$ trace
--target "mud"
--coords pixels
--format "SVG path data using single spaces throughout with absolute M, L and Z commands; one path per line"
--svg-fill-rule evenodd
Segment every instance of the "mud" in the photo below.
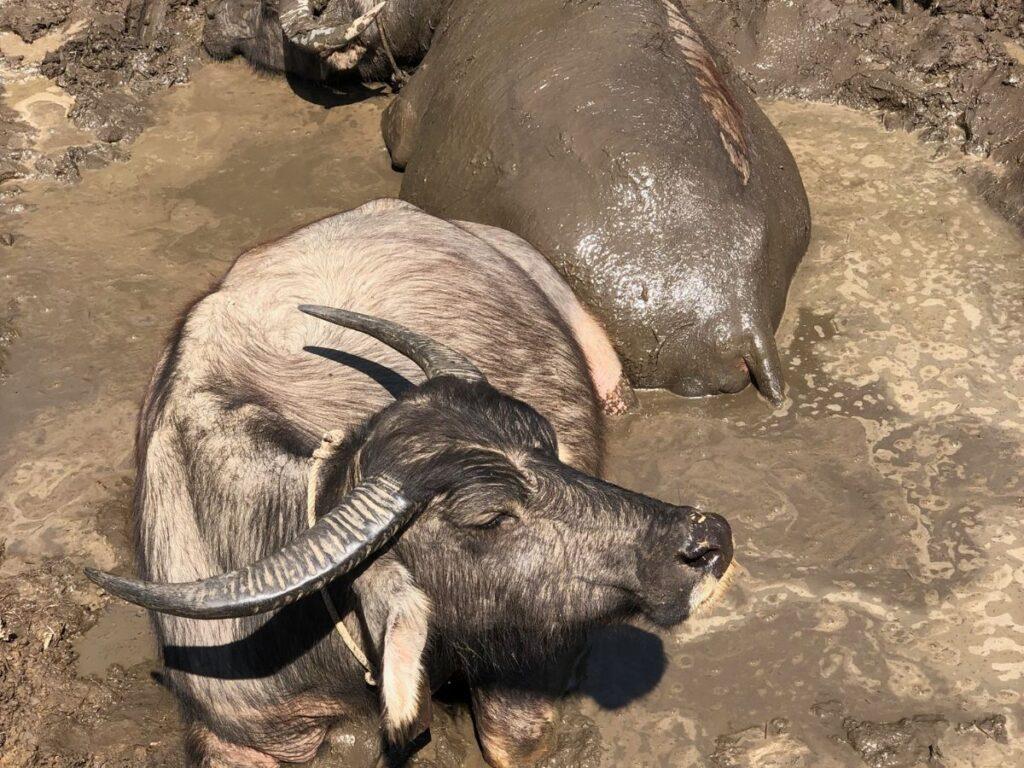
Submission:
M 955 175 L 956 166 L 903 132 L 882 132 L 874 118 L 841 107 L 780 102 L 765 107 L 794 152 L 810 196 L 815 225 L 811 246 L 791 292 L 779 337 L 792 397 L 773 411 L 753 392 L 701 402 L 646 392 L 640 411 L 612 423 L 610 472 L 628 487 L 724 513 L 734 524 L 743 573 L 713 609 L 678 631 L 660 634 L 644 626 L 610 629 L 594 641 L 577 693 L 564 705 L 557 751 L 546 766 L 765 766 L 821 768 L 879 765 L 1010 766 L 1024 763 L 1021 723 L 1024 712 L 1024 545 L 1022 455 L 1024 241 Z M 283 79 L 256 78 L 240 63 L 201 69 L 190 84 L 159 97 L 153 127 L 138 137 L 129 160 L 82 172 L 76 186 L 26 180 L 19 215 L 0 217 L 0 232 L 18 228 L 13 245 L 1 246 L 0 347 L 7 349 L 0 398 L 0 538 L 8 543 L 0 569 L 0 766 L 180 766 L 178 725 L 173 703 L 150 673 L 157 668 L 141 616 L 96 591 L 79 573 L 83 564 L 115 568 L 131 558 L 126 529 L 133 422 L 138 400 L 173 316 L 243 249 L 324 215 L 399 190 L 377 130 L 384 98 L 328 108 L 297 98 Z M 420 767 L 483 766 L 464 707 L 444 693 L 436 705 L 432 741 L 413 762 Z M 316 765 L 367 765 L 376 740 L 371 723 L 336 731 Z
M 784 96 L 830 101 L 879 111 L 885 126 L 919 132 L 924 139 L 960 158 L 962 169 L 993 205 L 1024 230 L 1024 6 L 1016 0 L 799 0 L 784 3 L 761 0 L 695 0 L 688 4 L 704 31 L 716 43 L 759 96 Z
M 89 636 L 105 601 L 81 574 L 80 563 L 56 558 L 23 573 L 21 577 L 0 581 L 0 766 L 73 766 L 127 768 L 141 765 L 171 768 L 180 764 L 176 717 L 168 694 L 151 682 L 152 651 L 141 658 L 119 657 L 109 663 L 99 676 L 77 677 L 74 672 L 76 661 L 81 659 L 75 641 Z
M 205 15 L 197 0 L 8 0 L 0 9 L 0 173 L 0 182 L 45 176 L 64 182 L 78 181 L 82 169 L 93 168 L 127 157 L 127 147 L 150 123 L 150 96 L 186 81 L 199 58 L 198 40 Z

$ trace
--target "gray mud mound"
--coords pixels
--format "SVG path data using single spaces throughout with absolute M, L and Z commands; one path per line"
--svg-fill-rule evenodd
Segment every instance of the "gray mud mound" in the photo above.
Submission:
M 703 28 L 760 96 L 789 96 L 818 100 L 833 100 L 854 107 L 883 110 L 886 126 L 921 131 L 924 138 L 945 144 L 968 156 L 967 168 L 988 200 L 1020 227 L 1024 227 L 1024 5 L 1018 0 L 800 0 L 769 2 L 765 0 L 693 0 L 690 5 Z

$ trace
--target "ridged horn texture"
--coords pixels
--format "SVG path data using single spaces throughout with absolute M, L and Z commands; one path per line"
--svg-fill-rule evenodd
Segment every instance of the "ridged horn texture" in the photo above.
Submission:
M 374 337 L 409 358 L 419 366 L 429 379 L 447 375 L 470 381 L 486 381 L 485 377 L 465 355 L 426 336 L 389 321 L 350 311 L 322 306 L 310 305 L 300 305 L 298 309 L 307 314 L 337 325 L 360 331 Z
M 400 485 L 390 477 L 378 475 L 359 485 L 329 512 L 277 552 L 245 568 L 194 582 L 176 583 L 149 582 L 86 569 L 86 576 L 110 593 L 151 610 L 194 619 L 214 619 L 246 616 L 274 610 L 293 602 L 352 570 L 395 534 L 416 513 L 413 503 L 403 496 Z

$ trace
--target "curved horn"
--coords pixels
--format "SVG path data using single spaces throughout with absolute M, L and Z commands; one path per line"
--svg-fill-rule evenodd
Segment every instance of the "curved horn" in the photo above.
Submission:
M 785 392 L 785 386 L 782 366 L 774 336 L 770 331 L 766 333 L 760 326 L 752 332 L 751 341 L 744 359 L 748 366 L 755 384 L 762 395 L 776 407 L 782 404 Z
M 282 0 L 279 10 L 279 19 L 283 32 L 292 43 L 316 53 L 325 55 L 344 48 L 362 34 L 376 18 L 386 5 L 386 1 L 377 3 L 369 11 L 355 19 L 344 28 L 327 24 L 323 17 L 314 17 L 309 0 Z
M 378 475 L 357 486 L 332 510 L 278 551 L 247 567 L 199 581 L 180 583 L 149 582 L 86 569 L 86 575 L 105 590 L 128 601 L 158 612 L 199 619 L 231 618 L 262 613 L 287 605 L 318 589 L 330 580 L 348 573 L 394 535 L 399 528 L 411 519 L 415 511 L 413 503 L 402 495 L 400 485 L 388 476 Z
M 484 376 L 467 357 L 461 353 L 426 336 L 389 321 L 345 310 L 315 305 L 300 305 L 298 309 L 307 314 L 343 327 L 354 329 L 374 337 L 406 356 L 420 367 L 429 379 L 446 375 L 470 381 L 487 381 Z

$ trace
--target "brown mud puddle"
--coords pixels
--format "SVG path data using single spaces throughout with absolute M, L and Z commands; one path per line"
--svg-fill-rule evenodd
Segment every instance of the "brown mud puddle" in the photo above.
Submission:
M 642 411 L 612 424 L 610 475 L 629 487 L 724 513 L 735 525 L 743 574 L 713 609 L 674 633 L 629 626 L 608 631 L 595 641 L 578 695 L 568 703 L 553 766 L 1006 766 L 1023 764 L 1024 677 L 1024 416 L 1024 244 L 911 135 L 884 133 L 870 117 L 832 106 L 779 103 L 768 106 L 800 163 L 815 215 L 814 241 L 794 284 L 780 336 L 791 389 L 787 405 L 773 413 L 753 392 L 709 401 L 687 401 L 654 392 L 642 397 Z M 174 705 L 149 675 L 153 654 L 140 613 L 108 602 L 78 575 L 83 564 L 126 564 L 133 422 L 137 403 L 173 317 L 244 249 L 309 221 L 399 189 L 377 130 L 383 98 L 327 108 L 296 96 L 284 80 L 254 77 L 242 64 L 203 67 L 190 85 L 162 97 L 154 126 L 137 139 L 129 161 L 85 173 L 77 186 L 26 185 L 24 213 L 0 222 L 19 237 L 0 253 L 0 367 L 0 538 L 8 541 L 0 576 L 0 766 L 179 766 Z M 432 742 L 414 762 L 421 766 L 482 766 L 467 716 L 457 707 L 438 706 Z M 372 732 L 339 732 L 317 764 L 362 764 Z

